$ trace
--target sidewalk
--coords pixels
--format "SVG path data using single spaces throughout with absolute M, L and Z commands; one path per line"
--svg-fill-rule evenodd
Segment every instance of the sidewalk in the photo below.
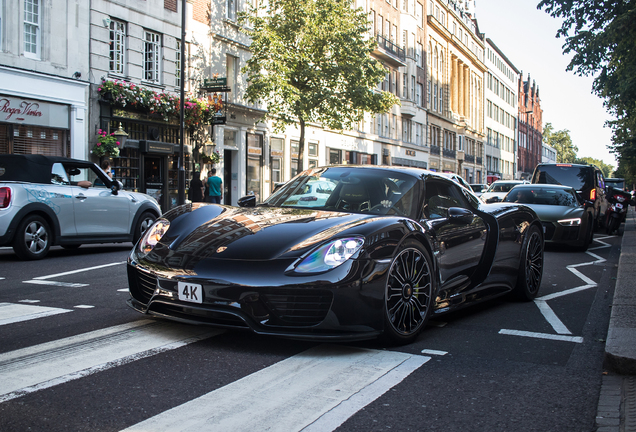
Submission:
M 636 216 L 634 208 L 630 205 L 626 221 L 622 228 L 623 235 L 611 315 L 606 341 L 604 367 L 610 374 L 603 376 L 603 382 L 600 395 L 596 420 L 597 432 L 636 432 Z

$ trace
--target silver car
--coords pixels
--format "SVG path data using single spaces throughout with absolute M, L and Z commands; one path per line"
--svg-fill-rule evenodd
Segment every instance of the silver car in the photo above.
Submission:
M 20 259 L 29 260 L 40 259 L 46 256 L 51 245 L 60 245 L 67 248 L 75 248 L 88 243 L 103 243 L 136 242 L 150 225 L 162 214 L 156 199 L 144 194 L 124 191 L 120 182 L 112 179 L 94 163 L 66 158 L 37 155 L 5 155 L 0 155 L 0 246 L 11 246 Z

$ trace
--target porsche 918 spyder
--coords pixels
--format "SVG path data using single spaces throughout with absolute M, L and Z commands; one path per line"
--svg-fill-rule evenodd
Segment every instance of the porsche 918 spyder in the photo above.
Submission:
M 414 168 L 367 166 L 330 166 L 303 171 L 259 204 L 253 195 L 239 199 L 239 207 L 214 204 L 190 203 L 172 209 L 156 221 L 134 248 L 128 260 L 129 305 L 139 312 L 183 322 L 247 329 L 257 333 L 302 339 L 345 341 L 385 336 L 395 344 L 412 342 L 431 317 L 508 293 L 528 301 L 536 297 L 542 279 L 544 238 L 541 222 L 531 208 L 514 204 L 486 204 L 456 182 L 430 171 Z M 330 195 L 324 199 L 303 202 L 302 206 L 288 197 L 302 195 L 308 184 L 319 182 Z

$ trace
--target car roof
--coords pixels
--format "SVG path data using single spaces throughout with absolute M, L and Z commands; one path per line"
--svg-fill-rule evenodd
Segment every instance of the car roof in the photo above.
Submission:
M 574 188 L 570 186 L 565 185 L 551 184 L 547 184 L 543 183 L 537 184 L 522 183 L 513 187 L 511 190 L 516 189 L 553 189 L 570 190 L 574 190 Z
M 0 181 L 13 181 L 33 183 L 50 183 L 51 179 L 51 166 L 56 163 L 71 164 L 78 167 L 90 167 L 96 165 L 91 162 L 56 156 L 4 154 L 0 156 Z

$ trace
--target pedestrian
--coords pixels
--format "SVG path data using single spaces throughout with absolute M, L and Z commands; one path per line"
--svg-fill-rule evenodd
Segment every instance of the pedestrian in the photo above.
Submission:
M 193 173 L 188 192 L 188 199 L 192 202 L 202 202 L 204 195 L 204 190 L 203 183 L 200 178 L 200 172 L 193 172 Z
M 108 159 L 104 159 L 101 164 L 101 166 L 102 170 L 106 173 L 111 180 L 112 180 L 112 171 L 110 162 Z
M 209 202 L 214 203 L 220 204 L 222 196 L 222 179 L 216 175 L 216 169 L 212 168 L 210 175 L 207 180 L 209 197 Z

